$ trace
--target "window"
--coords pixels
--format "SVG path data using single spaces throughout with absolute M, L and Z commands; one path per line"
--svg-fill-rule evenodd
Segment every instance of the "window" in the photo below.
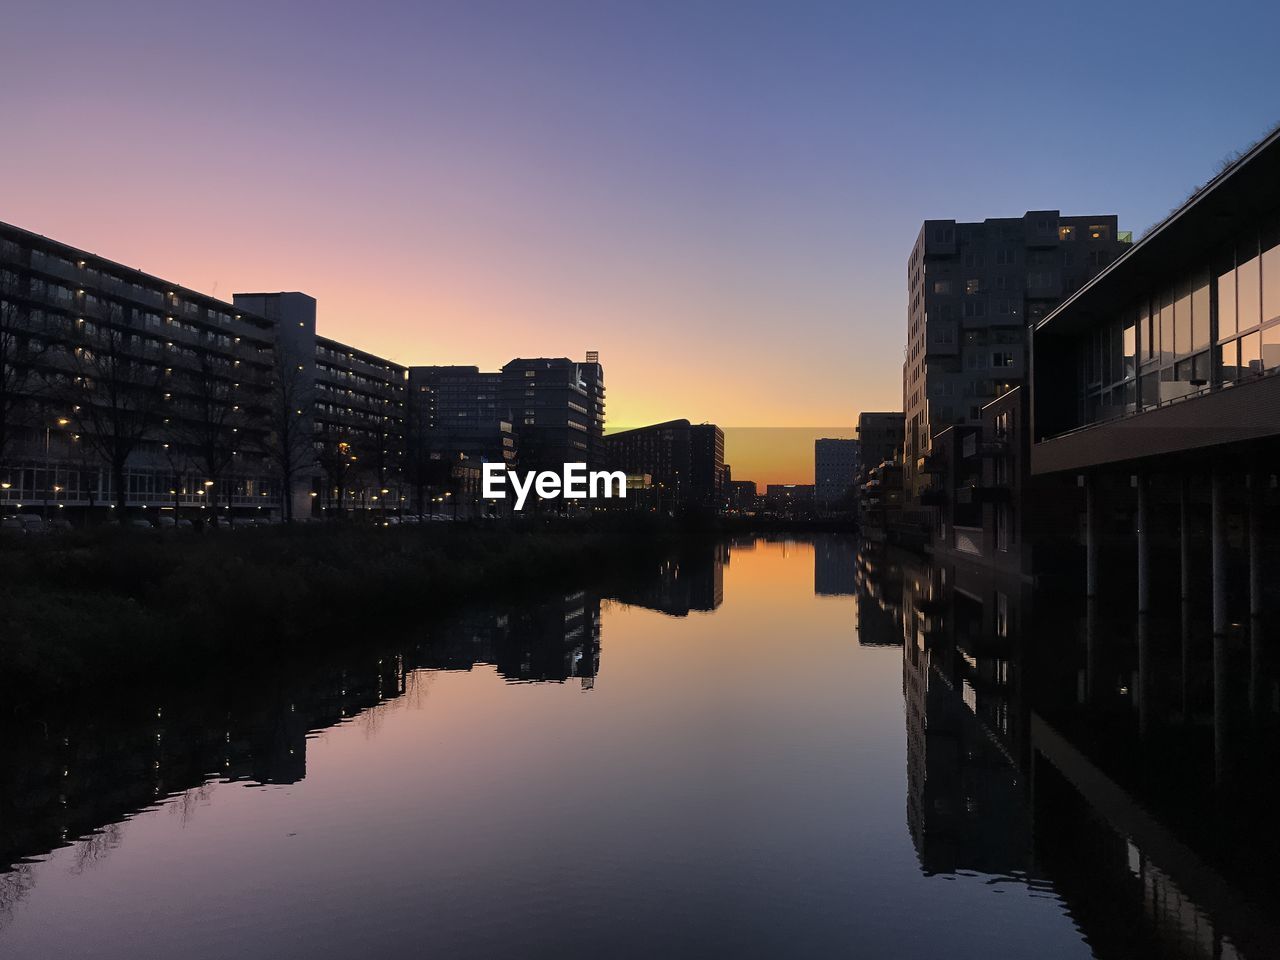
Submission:
M 1074 241 L 1076 238 L 1076 228 L 1073 226 L 1061 226 L 1059 229 L 1059 237 L 1060 241 Z
M 1094 224 L 1089 226 L 1089 230 L 1090 238 L 1096 240 L 1106 240 L 1110 238 L 1110 229 L 1108 225 L 1102 224 Z
M 1263 252 L 1261 256 L 1261 299 L 1262 313 L 1261 318 L 1264 323 L 1280 317 L 1280 237 L 1270 236 L 1264 230 L 1263 243 Z
M 1254 333 L 1240 338 L 1240 360 L 1239 365 L 1242 376 L 1252 373 L 1256 374 L 1261 372 L 1261 342 L 1259 333 Z
M 952 291 L 952 285 L 950 280 L 938 280 L 933 283 L 933 294 L 950 294 Z
M 1233 266 L 1219 274 L 1217 291 L 1218 305 L 1218 335 L 1220 339 L 1235 335 L 1238 331 L 1236 312 L 1236 273 Z
M 1280 368 L 1280 324 L 1273 324 L 1262 331 L 1261 361 L 1262 369 L 1269 370 Z
M 1260 282 L 1261 278 L 1260 259 L 1255 252 L 1257 248 L 1250 244 L 1247 249 L 1242 249 L 1240 256 L 1243 261 L 1237 268 L 1237 305 L 1238 329 L 1243 332 L 1258 326 L 1261 318 L 1261 301 Z
M 969 279 L 965 281 L 965 295 L 973 295 L 981 292 L 981 281 L 978 279 Z
M 1001 351 L 992 353 L 992 367 L 1012 367 L 1014 364 L 1014 355 L 1010 352 Z

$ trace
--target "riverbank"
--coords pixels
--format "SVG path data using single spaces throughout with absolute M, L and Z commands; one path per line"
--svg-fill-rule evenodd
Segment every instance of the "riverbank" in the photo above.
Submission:
M 11 705 L 47 696 L 189 674 L 250 667 L 253 662 L 291 652 L 364 644 L 366 635 L 425 623 L 480 597 L 500 592 L 509 596 L 622 572 L 653 562 L 693 534 L 678 526 L 611 519 L 578 523 L 498 525 L 445 524 L 392 528 L 338 524 L 224 531 L 195 535 L 186 532 L 107 529 L 0 544 L 0 693 Z

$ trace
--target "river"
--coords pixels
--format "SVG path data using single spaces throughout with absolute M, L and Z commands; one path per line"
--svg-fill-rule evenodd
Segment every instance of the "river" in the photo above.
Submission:
M 1133 705 L 1126 639 L 1100 655 L 1071 615 L 1036 620 L 1029 589 L 1018 585 L 966 586 L 959 575 L 832 535 L 699 544 L 625 583 L 563 591 L 534 602 L 478 608 L 421 636 L 356 638 L 345 656 L 290 666 L 232 689 L 159 691 L 109 712 L 51 708 L 51 716 L 6 737 L 0 756 L 0 956 L 15 958 L 474 956 L 842 956 L 907 958 L 1274 957 L 1267 869 L 1277 827 L 1257 821 L 1209 832 L 1204 821 L 1251 809 L 1253 794 L 1204 751 L 1222 748 L 1201 709 L 1167 720 L 1183 686 L 1169 678 L 1161 706 Z

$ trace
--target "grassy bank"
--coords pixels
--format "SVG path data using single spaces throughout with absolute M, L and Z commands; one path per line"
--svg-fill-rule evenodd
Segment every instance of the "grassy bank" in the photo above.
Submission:
M 388 529 L 338 524 L 195 534 L 121 529 L 0 542 L 0 695 L 12 702 L 97 686 L 126 684 L 183 673 L 214 672 L 288 651 L 358 644 L 367 636 L 436 617 L 480 596 L 572 584 L 646 564 L 672 548 L 682 534 L 677 528 L 615 521 L 604 523 L 499 526 L 443 524 Z

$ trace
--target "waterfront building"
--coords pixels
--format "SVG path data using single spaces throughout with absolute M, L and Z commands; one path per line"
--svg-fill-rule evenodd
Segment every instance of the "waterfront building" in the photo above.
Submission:
M 1027 329 L 1126 250 L 1132 235 L 1120 232 L 1115 215 L 1067 217 L 1054 210 L 1039 210 L 1018 217 L 959 223 L 953 220 L 925 220 L 907 263 L 908 294 L 907 343 L 903 377 L 905 424 L 903 466 L 908 505 L 915 508 L 931 480 L 928 459 L 934 437 L 950 426 L 972 426 L 980 423 L 982 406 L 1027 380 Z
M 903 448 L 904 426 L 904 412 L 863 412 L 858 415 L 856 434 L 860 449 L 860 466 L 864 471 L 887 461 L 901 461 Z
M 275 400 L 277 430 L 290 413 L 300 419 L 300 430 L 309 436 L 310 452 L 302 456 L 289 485 L 293 516 L 357 510 L 393 513 L 409 502 L 404 473 L 406 446 L 406 368 L 389 360 L 316 334 L 316 300 L 299 292 L 235 294 L 236 307 L 254 312 L 274 323 L 279 368 Z
M 0 224 L 0 498 L 4 512 L 39 509 L 49 520 L 92 511 L 102 516 L 136 510 L 163 523 L 176 523 L 178 517 L 259 516 L 277 504 L 268 417 L 275 361 L 272 323 L 260 315 L 88 252 L 6 224 Z
M 622 470 L 630 475 L 650 475 L 658 508 L 666 510 L 718 507 L 723 491 L 723 433 L 719 427 L 710 424 L 692 425 L 688 420 L 679 419 L 610 434 L 603 439 L 610 468 Z
M 814 484 L 767 484 L 764 502 L 765 509 L 776 516 L 795 517 L 806 517 L 813 513 L 814 505 Z
M 815 501 L 819 510 L 831 510 L 848 497 L 856 486 L 858 470 L 860 466 L 860 446 L 858 440 L 822 438 L 815 440 Z
M 1220 638 L 1232 623 L 1247 623 L 1257 643 L 1263 634 L 1265 558 L 1275 550 L 1276 483 L 1280 452 L 1280 132 L 1273 132 L 1193 195 L 1110 266 L 1034 326 L 1033 371 L 1031 475 L 1074 478 L 1083 492 L 1086 590 L 1093 597 L 1115 573 L 1136 574 L 1138 612 L 1148 613 L 1159 580 L 1178 575 L 1181 598 L 1189 600 L 1211 586 L 1213 633 Z M 1229 582 L 1232 569 L 1244 570 L 1243 590 Z M 1207 544 L 1208 571 L 1196 563 Z
M 590 469 L 600 469 L 606 462 L 603 438 L 605 415 L 605 390 L 603 368 L 595 351 L 588 351 L 586 361 L 574 361 L 567 358 L 515 358 L 502 367 L 500 378 L 499 402 L 501 414 L 512 422 L 522 470 L 559 470 L 565 463 L 582 462 Z
M 726 483 L 725 493 L 727 507 L 731 512 L 744 513 L 753 513 L 757 506 L 757 486 L 754 481 L 746 480 L 731 480 Z

